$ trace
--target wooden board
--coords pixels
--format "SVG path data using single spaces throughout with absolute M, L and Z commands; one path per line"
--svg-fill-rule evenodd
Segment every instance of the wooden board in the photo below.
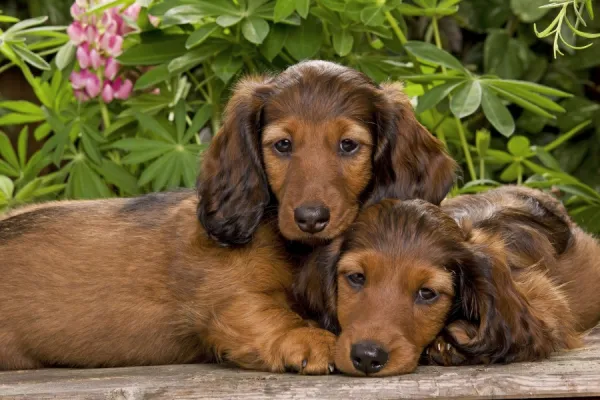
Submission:
M 97 400 L 210 399 L 258 399 L 263 398 L 292 399 L 422 399 L 438 397 L 449 398 L 529 398 L 552 397 L 584 397 L 600 396 L 600 326 L 587 337 L 585 348 L 558 354 L 546 361 L 486 367 L 420 367 L 415 374 L 384 378 L 352 378 L 340 375 L 308 377 L 291 374 L 272 374 L 247 371 L 215 365 L 185 365 L 84 370 L 60 369 L 8 372 L 0 373 L 0 399 L 82 399 Z

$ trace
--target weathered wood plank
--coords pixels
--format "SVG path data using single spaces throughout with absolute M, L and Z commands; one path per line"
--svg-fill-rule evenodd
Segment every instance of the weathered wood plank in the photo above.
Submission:
M 82 399 L 97 400 L 208 399 L 256 399 L 270 397 L 281 399 L 398 399 L 402 398 L 423 399 L 436 397 L 453 398 L 526 398 L 600 396 L 600 326 L 587 339 L 585 348 L 559 354 L 546 361 L 534 363 L 523 363 L 500 366 L 447 368 L 439 367 L 420 367 L 415 374 L 385 378 L 353 378 L 337 375 L 332 376 L 304 377 L 291 374 L 268 374 L 212 365 L 186 365 L 84 370 L 60 369 L 8 372 L 0 373 L 0 399 Z

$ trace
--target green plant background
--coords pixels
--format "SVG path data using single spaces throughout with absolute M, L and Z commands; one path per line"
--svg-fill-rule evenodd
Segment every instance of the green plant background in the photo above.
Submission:
M 0 190 L 0 212 L 28 202 L 67 198 L 77 199 L 133 195 L 194 184 L 199 156 L 220 124 L 220 116 L 233 82 L 244 73 L 276 72 L 302 59 L 328 59 L 356 68 L 377 81 L 402 80 L 414 101 L 419 120 L 444 142 L 463 168 L 463 177 L 451 194 L 472 193 L 510 182 L 553 190 L 565 203 L 575 219 L 591 232 L 600 232 L 600 45 L 594 35 L 600 24 L 594 17 L 600 2 L 584 0 L 137 0 L 144 7 L 137 22 L 141 32 L 127 36 L 120 62 L 139 76 L 131 99 L 105 107 L 97 102 L 81 104 L 75 100 L 67 77 L 74 66 L 74 49 L 63 30 L 70 21 L 67 1 L 11 0 L 3 2 L 0 75 L 18 71 L 36 97 L 30 101 L 8 97 L 0 90 Z M 136 0 L 114 0 L 107 5 L 125 7 Z M 160 16 L 161 25 L 154 29 L 146 15 Z M 160 94 L 149 93 L 159 87 Z

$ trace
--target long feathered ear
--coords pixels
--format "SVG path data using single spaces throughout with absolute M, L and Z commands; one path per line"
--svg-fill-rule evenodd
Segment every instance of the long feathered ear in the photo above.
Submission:
M 262 107 L 271 90 L 266 77 L 252 77 L 241 80 L 236 86 L 233 95 L 226 108 L 222 127 L 213 140 L 204 156 L 197 188 L 199 199 L 197 214 L 200 221 L 210 236 L 224 245 L 240 245 L 249 242 L 261 219 L 265 208 L 270 200 L 270 193 L 261 158 L 260 137 Z
M 423 199 L 437 205 L 445 198 L 455 181 L 457 166 L 454 160 L 447 154 L 442 143 L 430 133 L 417 121 L 408 97 L 404 93 L 400 83 L 382 84 L 376 119 L 378 128 L 378 141 L 373 162 L 373 185 L 366 202 L 370 204 L 385 198 L 406 199 Z
M 340 328 L 337 316 L 337 265 L 342 253 L 343 238 L 337 238 L 327 245 L 318 247 L 312 252 L 309 261 L 303 264 L 294 281 L 293 292 L 296 300 L 311 319 L 317 320 L 322 328 L 339 335 Z

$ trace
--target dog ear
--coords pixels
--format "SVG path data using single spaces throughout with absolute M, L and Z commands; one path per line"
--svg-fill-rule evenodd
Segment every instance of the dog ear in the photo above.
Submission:
M 337 335 L 341 331 L 337 317 L 337 265 L 342 253 L 343 240 L 340 236 L 327 245 L 320 246 L 312 252 L 309 261 L 304 264 L 294 280 L 293 291 L 296 300 L 311 319 L 317 320 L 322 328 L 328 330 Z
M 430 133 L 417 121 L 408 97 L 403 93 L 402 85 L 398 83 L 382 84 L 376 119 L 378 130 L 377 145 L 373 161 L 373 181 L 370 196 L 365 202 L 374 203 L 384 198 L 411 199 L 423 199 L 435 204 L 440 204 L 451 188 L 455 181 L 457 166 L 455 162 L 447 153 L 442 143 Z
M 260 137 L 262 107 L 271 90 L 266 77 L 251 77 L 241 80 L 236 86 L 233 95 L 226 107 L 223 124 L 204 156 L 197 187 L 199 198 L 197 216 L 209 235 L 214 239 L 224 245 L 240 245 L 249 242 L 261 219 L 265 208 L 270 200 L 270 193 L 261 158 Z

